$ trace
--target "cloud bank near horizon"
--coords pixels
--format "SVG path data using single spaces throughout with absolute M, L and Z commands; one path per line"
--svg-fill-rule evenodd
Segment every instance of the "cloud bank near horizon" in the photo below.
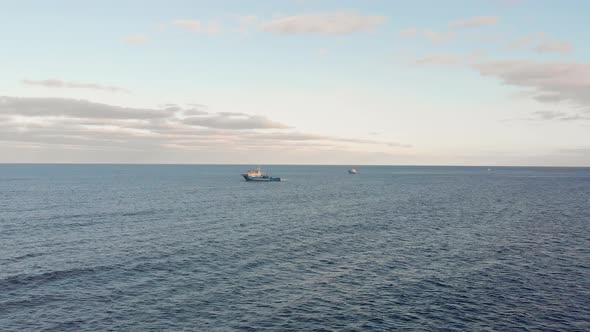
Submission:
M 148 151 L 152 149 L 183 151 L 215 150 L 230 154 L 249 149 L 259 150 L 264 152 L 288 149 L 313 152 L 324 150 L 370 150 L 378 146 L 380 150 L 395 148 L 406 148 L 410 145 L 392 142 L 331 136 L 297 131 L 292 127 L 261 115 L 252 115 L 239 112 L 214 112 L 204 111 L 202 105 L 184 107 L 173 104 L 164 105 L 161 109 L 131 108 L 91 102 L 83 100 L 56 98 L 29 98 L 0 96 L 0 142 L 8 142 L 28 146 L 50 146 L 61 149 L 72 150 Z

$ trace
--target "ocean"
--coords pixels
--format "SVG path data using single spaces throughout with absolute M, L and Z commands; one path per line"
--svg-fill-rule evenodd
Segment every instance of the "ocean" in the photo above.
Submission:
M 590 331 L 590 168 L 464 167 L 361 166 L 359 175 L 348 175 L 346 166 L 268 166 L 262 168 L 284 181 L 272 183 L 248 183 L 239 175 L 251 166 L 229 165 L 50 165 L 0 164 L 0 331 L 14 331 L 452 331 Z

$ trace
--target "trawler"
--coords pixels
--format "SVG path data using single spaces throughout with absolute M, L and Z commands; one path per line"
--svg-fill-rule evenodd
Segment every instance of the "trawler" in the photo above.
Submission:
M 249 169 L 247 173 L 241 174 L 247 182 L 248 181 L 281 181 L 280 177 L 272 177 L 267 174 L 263 174 L 259 166 L 258 168 L 250 170 Z

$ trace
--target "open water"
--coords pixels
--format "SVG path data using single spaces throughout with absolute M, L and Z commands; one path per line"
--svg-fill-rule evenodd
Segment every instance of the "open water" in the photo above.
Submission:
M 400 330 L 493 331 L 590 331 L 590 168 L 385 167 L 361 167 L 361 175 L 348 175 L 344 166 L 268 166 L 267 170 L 285 180 L 277 183 L 247 183 L 238 175 L 249 166 L 139 165 L 0 165 L 0 331 L 236 331 L 385 331 Z

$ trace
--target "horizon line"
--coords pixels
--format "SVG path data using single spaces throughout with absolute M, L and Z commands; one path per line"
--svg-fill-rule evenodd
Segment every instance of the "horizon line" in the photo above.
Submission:
M 358 164 L 304 164 L 272 163 L 268 164 L 258 163 L 137 163 L 115 162 L 29 162 L 0 162 L 0 165 L 90 165 L 135 165 L 139 166 L 143 165 L 150 166 L 166 165 L 173 166 L 250 166 L 255 165 L 278 166 L 341 166 L 345 167 L 353 166 L 384 167 L 489 167 L 503 167 L 526 168 L 590 168 L 590 165 L 586 166 L 567 166 L 545 165 L 541 166 L 537 165 L 466 165 L 440 164 Z

